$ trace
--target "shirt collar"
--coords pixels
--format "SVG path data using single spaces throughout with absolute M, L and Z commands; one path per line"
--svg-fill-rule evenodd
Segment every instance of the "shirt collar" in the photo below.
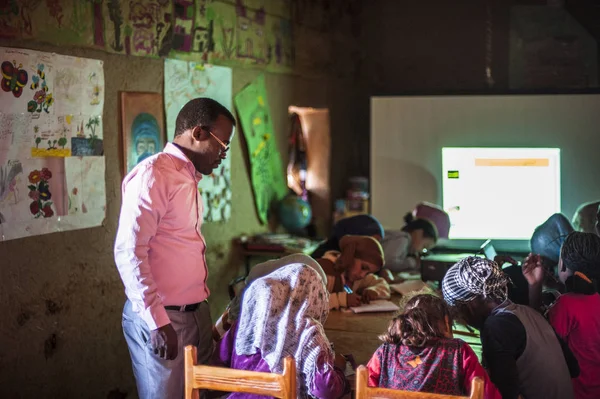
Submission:
M 164 152 L 170 155 L 178 171 L 185 167 L 192 173 L 196 180 L 201 180 L 202 176 L 195 168 L 193 164 L 189 159 L 177 146 L 170 142 L 168 142 L 165 147 L 163 151 Z

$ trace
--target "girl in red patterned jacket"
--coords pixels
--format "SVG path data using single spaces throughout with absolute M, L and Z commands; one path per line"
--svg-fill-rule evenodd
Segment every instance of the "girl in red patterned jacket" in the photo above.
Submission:
M 394 318 L 390 323 L 387 333 L 381 337 L 383 344 L 377 350 L 367 365 L 370 386 L 412 391 L 452 395 L 469 395 L 472 381 L 475 377 L 481 377 L 484 382 L 485 398 L 490 399 L 501 399 L 500 394 L 490 380 L 472 349 L 462 340 L 453 338 L 451 329 L 452 321 L 448 307 L 442 299 L 428 293 L 415 296 L 407 302 L 403 313 Z

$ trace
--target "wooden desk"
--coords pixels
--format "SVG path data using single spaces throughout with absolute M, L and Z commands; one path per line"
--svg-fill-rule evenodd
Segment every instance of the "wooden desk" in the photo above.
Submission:
M 377 337 L 387 330 L 388 325 L 394 314 L 393 312 L 379 313 L 366 313 L 356 314 L 339 311 L 331 311 L 325 324 L 325 331 L 329 339 L 333 343 L 336 352 L 344 355 L 348 354 L 352 354 L 358 364 L 366 365 L 369 360 L 375 351 L 382 343 Z M 481 361 L 481 346 L 478 334 L 475 335 L 468 332 L 464 326 L 454 326 L 454 337 L 462 339 L 471 345 L 471 346 Z M 392 302 L 399 303 L 401 295 L 392 295 Z

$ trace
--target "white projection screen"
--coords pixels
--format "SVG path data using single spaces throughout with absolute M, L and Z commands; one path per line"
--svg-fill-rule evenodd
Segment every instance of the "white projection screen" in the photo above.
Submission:
M 600 94 L 561 94 L 557 95 L 489 95 L 372 97 L 371 102 L 371 212 L 389 230 L 403 227 L 403 216 L 419 202 L 426 201 L 445 206 L 456 228 L 450 231 L 451 240 L 440 243 L 447 247 L 476 248 L 485 238 L 492 238 L 496 247 L 501 250 L 526 250 L 531 233 L 540 220 L 549 217 L 553 210 L 562 212 L 570 219 L 580 203 L 600 199 Z M 459 179 L 451 179 L 455 186 L 449 185 L 448 170 L 459 169 Z M 473 166 L 471 172 L 465 172 L 465 162 Z M 459 184 L 461 173 L 471 175 Z M 536 169 L 530 162 L 539 163 Z
M 451 221 L 450 239 L 529 239 L 533 230 L 551 215 L 561 211 L 560 200 L 560 149 L 490 148 L 442 148 L 442 207 L 449 213 Z M 491 189 L 489 196 L 470 195 L 478 192 L 477 188 L 483 186 Z M 495 187 L 503 187 L 504 193 L 493 194 Z M 535 186 L 536 195 L 528 195 Z M 539 197 L 545 200 L 540 202 Z M 520 221 L 514 224 L 515 219 Z

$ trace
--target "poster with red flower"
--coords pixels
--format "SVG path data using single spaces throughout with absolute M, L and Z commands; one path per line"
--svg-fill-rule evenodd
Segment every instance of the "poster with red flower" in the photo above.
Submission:
M 4 235 L 9 229 L 9 235 L 17 231 L 24 231 L 34 235 L 41 227 L 41 220 L 45 224 L 44 229 L 53 227 L 47 224 L 56 223 L 57 217 L 66 214 L 66 206 L 65 191 L 66 193 L 64 162 L 63 158 L 42 158 L 38 159 L 11 160 L 4 167 L 0 166 L 0 180 L 6 172 L 11 172 L 10 193 L 0 198 L 0 222 L 4 230 Z
M 47 168 L 43 168 L 40 170 L 34 170 L 29 173 L 28 179 L 30 184 L 28 185 L 29 191 L 28 195 L 31 200 L 30 209 L 31 214 L 36 218 L 41 218 L 39 217 L 48 218 L 54 216 L 54 212 L 52 209 L 52 194 L 49 186 L 49 182 L 52 177 L 52 172 Z
M 97 226 L 104 220 L 106 204 L 102 124 L 104 81 L 102 61 L 29 50 L 0 47 L 0 63 L 2 70 L 0 89 L 0 240 L 11 240 L 23 237 Z M 60 24 L 62 16 L 59 2 L 47 1 L 54 19 Z M 77 201 L 78 211 L 74 212 L 70 200 Z M 65 167 L 68 163 L 72 168 L 68 180 Z M 77 179 L 71 178 L 75 172 Z

